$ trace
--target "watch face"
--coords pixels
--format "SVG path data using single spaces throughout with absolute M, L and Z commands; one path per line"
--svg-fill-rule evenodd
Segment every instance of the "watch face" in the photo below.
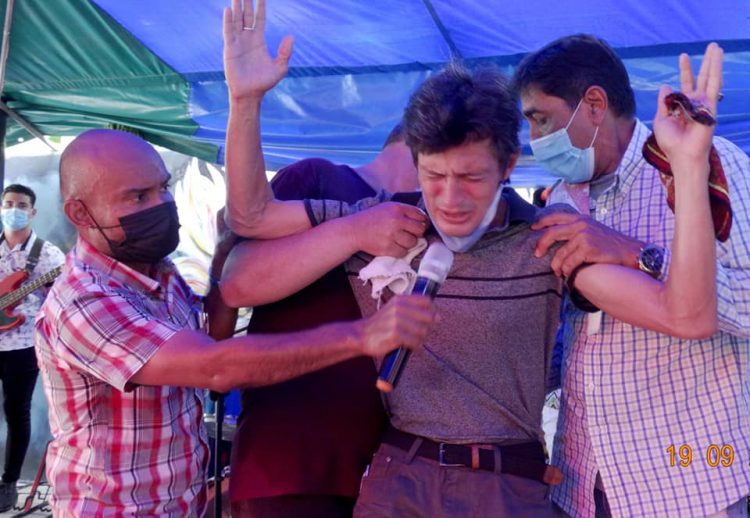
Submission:
M 643 269 L 651 273 L 660 274 L 663 263 L 663 253 L 660 248 L 653 246 L 648 246 L 643 249 L 640 256 L 640 262 Z

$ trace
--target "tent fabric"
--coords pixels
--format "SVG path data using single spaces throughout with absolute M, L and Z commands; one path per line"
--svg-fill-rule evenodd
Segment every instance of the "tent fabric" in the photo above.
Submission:
M 655 110 L 656 92 L 661 83 L 678 85 L 677 56 L 684 50 L 699 58 L 707 41 L 719 41 L 725 49 L 725 99 L 720 106 L 718 133 L 729 138 L 750 153 L 750 4 L 745 0 L 664 0 L 657 2 L 603 0 L 599 2 L 536 0 L 521 2 L 477 2 L 473 0 L 304 0 L 268 0 L 267 40 L 272 50 L 287 32 L 295 36 L 295 48 L 288 75 L 264 100 L 262 130 L 267 161 L 272 169 L 311 155 L 356 165 L 370 160 L 400 117 L 410 94 L 426 77 L 452 58 L 460 58 L 470 66 L 494 64 L 510 75 L 523 55 L 560 36 L 577 32 L 591 32 L 607 40 L 623 58 L 635 89 L 639 117 L 649 122 Z M 228 0 L 56 0 L 26 0 L 15 3 L 6 83 L 3 94 L 7 104 L 48 134 L 75 134 L 87 127 L 116 123 L 135 128 L 152 142 L 215 162 L 222 162 L 227 112 L 227 93 L 222 70 L 221 17 Z M 513 180 L 527 185 L 549 183 L 529 156 L 527 129 L 523 129 L 524 156 Z M 7 142 L 14 142 L 23 131 L 11 124 Z

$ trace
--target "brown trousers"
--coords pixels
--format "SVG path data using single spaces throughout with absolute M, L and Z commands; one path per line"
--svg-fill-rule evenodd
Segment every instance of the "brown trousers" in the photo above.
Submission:
M 394 446 L 382 444 L 363 478 L 360 496 L 355 507 L 354 516 L 358 518 L 447 517 L 478 517 L 543 517 L 554 516 L 549 497 L 549 486 L 537 481 L 516 476 L 462 467 L 442 467 L 435 461 L 415 456 Z

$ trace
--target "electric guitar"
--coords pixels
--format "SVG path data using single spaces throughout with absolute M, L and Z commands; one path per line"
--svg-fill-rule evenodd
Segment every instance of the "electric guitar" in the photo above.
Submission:
M 29 273 L 24 270 L 11 273 L 0 282 L 0 332 L 7 331 L 21 325 L 25 320 L 25 315 L 16 315 L 12 313 L 13 307 L 30 293 L 46 284 L 52 282 L 62 271 L 63 265 L 61 265 L 47 272 L 36 279 L 26 284 L 21 284 L 29 277 Z

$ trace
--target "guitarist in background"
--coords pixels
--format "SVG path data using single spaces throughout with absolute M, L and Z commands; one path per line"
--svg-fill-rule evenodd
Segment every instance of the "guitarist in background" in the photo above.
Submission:
M 3 406 L 7 427 L 4 470 L 0 484 L 0 512 L 11 510 L 17 499 L 16 483 L 19 478 L 30 439 L 30 413 L 32 397 L 38 373 L 38 368 L 33 346 L 34 321 L 48 290 L 41 288 L 29 294 L 15 306 L 0 310 L 0 377 L 4 397 Z M 3 189 L 1 214 L 3 231 L 0 244 L 0 307 L 5 296 L 22 286 L 20 281 L 27 277 L 26 282 L 31 282 L 64 263 L 65 256 L 59 248 L 38 238 L 32 228 L 31 223 L 37 211 L 35 207 L 36 195 L 30 188 L 19 184 L 12 184 Z

